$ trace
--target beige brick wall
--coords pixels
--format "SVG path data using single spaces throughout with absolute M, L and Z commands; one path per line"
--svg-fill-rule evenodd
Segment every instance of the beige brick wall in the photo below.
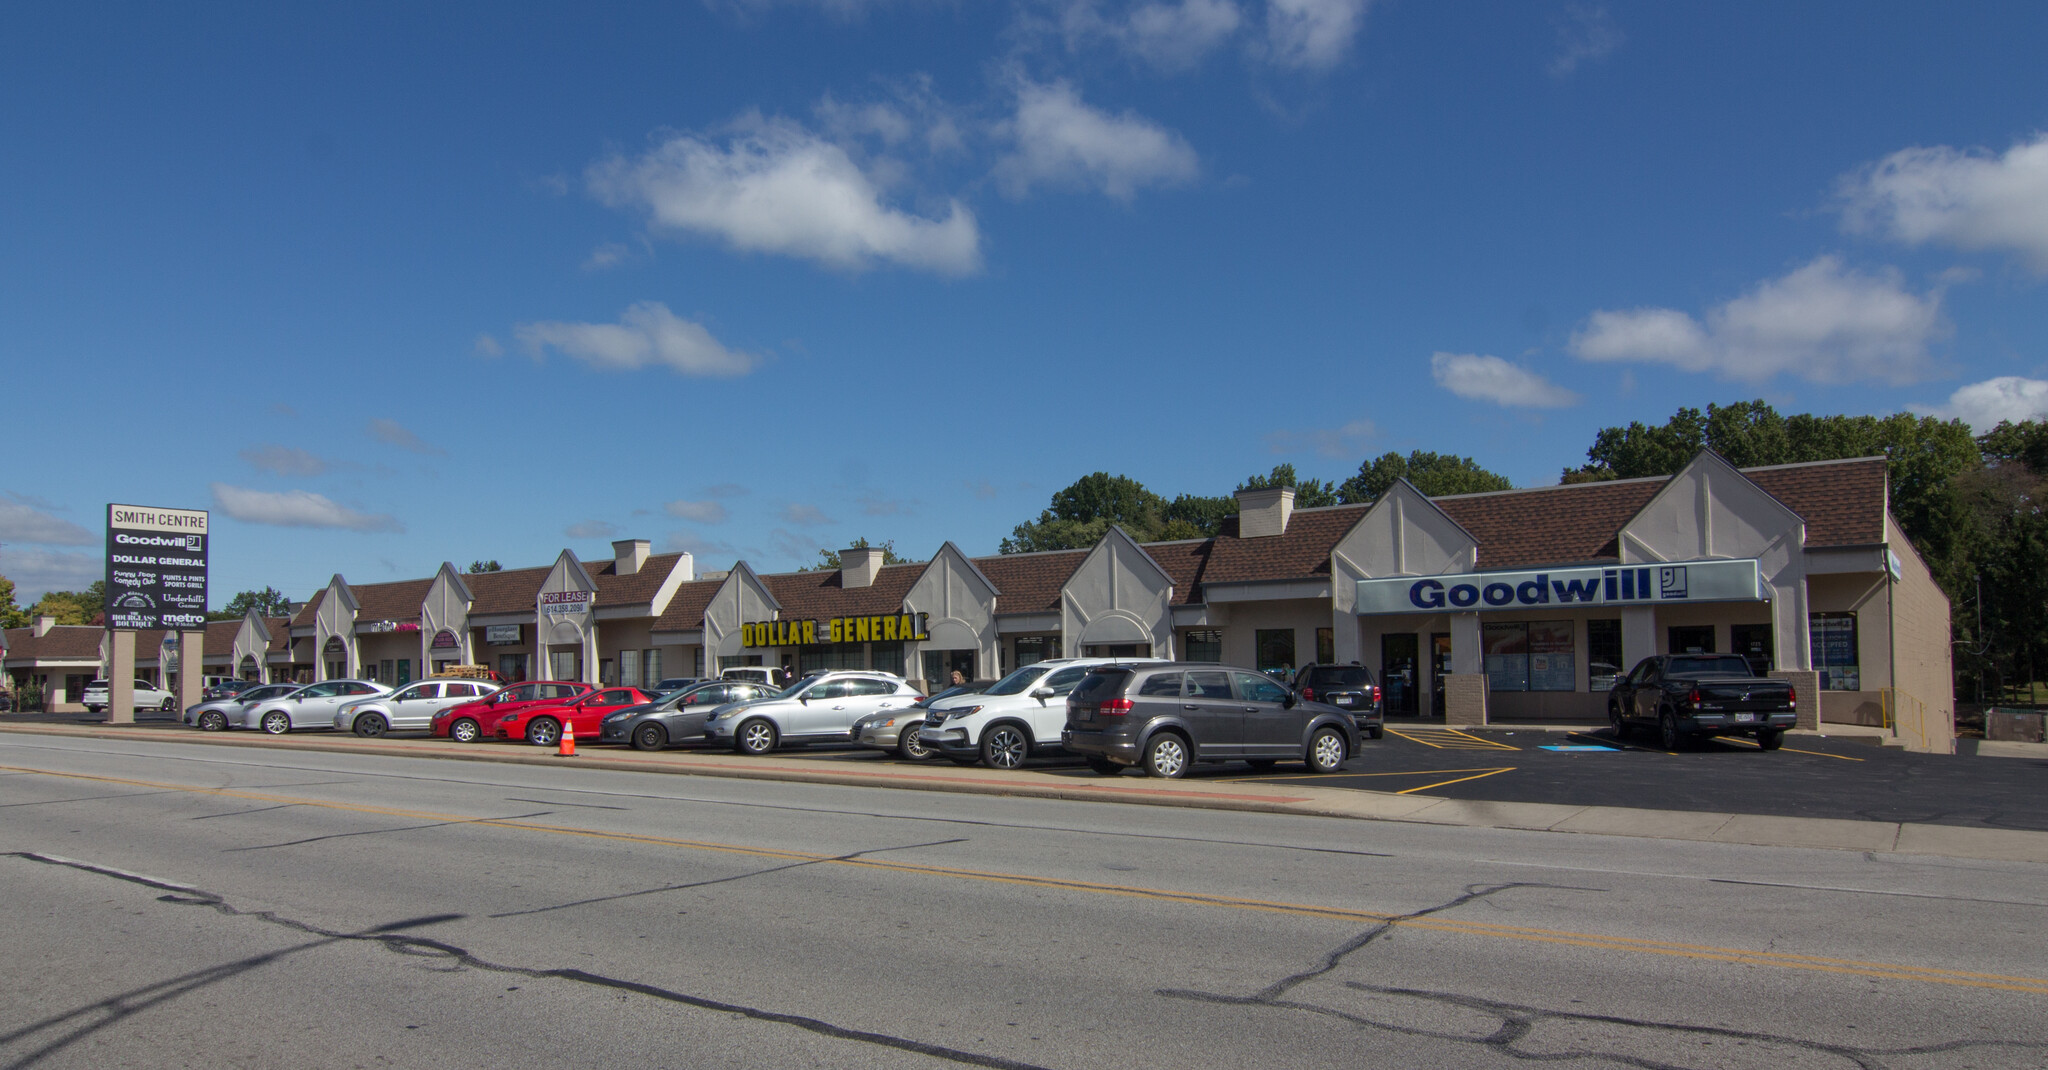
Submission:
M 1894 700 L 1895 733 L 1909 749 L 1938 753 L 1954 753 L 1955 745 L 1952 659 L 1951 604 L 1899 527 L 1887 513 L 1886 538 L 1901 562 L 1901 578 L 1891 585 L 1894 648 L 1893 655 L 1895 689 L 1902 693 Z

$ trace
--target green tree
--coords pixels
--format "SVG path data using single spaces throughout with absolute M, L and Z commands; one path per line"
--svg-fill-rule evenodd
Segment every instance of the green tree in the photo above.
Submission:
M 12 580 L 4 576 L 0 576 L 0 628 L 10 628 L 23 627 L 29 623 L 27 612 L 16 604 L 16 586 Z
M 54 618 L 58 625 L 88 625 L 103 619 L 105 598 L 105 585 L 103 580 L 96 580 L 83 591 L 52 591 L 45 594 L 29 611 L 31 616 L 46 615 Z
M 1165 505 L 1161 513 L 1162 524 L 1141 541 L 1160 541 L 1211 537 L 1219 532 L 1224 519 L 1237 513 L 1238 507 L 1234 497 L 1181 494 Z
M 835 571 L 843 567 L 839 551 L 820 549 L 820 561 L 814 565 L 800 567 L 798 571 L 830 570 Z M 883 565 L 890 565 L 914 563 L 898 555 L 894 550 L 893 540 L 886 540 L 878 546 L 883 552 Z M 859 537 L 851 542 L 847 549 L 858 549 L 871 548 L 872 544 L 864 537 Z
M 467 572 L 471 574 L 481 574 L 501 571 L 502 567 L 498 561 L 494 559 L 474 560 L 468 567 Z
M 1275 487 L 1293 487 L 1296 492 L 1294 504 L 1298 508 L 1310 508 L 1340 504 L 1337 484 L 1315 479 L 1301 480 L 1292 463 L 1282 463 L 1275 466 L 1267 476 L 1253 475 L 1238 485 L 1237 490 L 1263 489 Z
M 1140 541 L 1149 541 L 1164 525 L 1167 500 L 1127 476 L 1095 472 L 1054 493 L 1047 509 L 1034 521 L 1015 526 L 1012 535 L 1001 542 L 1001 553 L 1084 548 L 1097 542 L 1113 523 Z
M 1344 482 L 1337 490 L 1338 499 L 1344 503 L 1369 504 L 1378 500 L 1398 479 L 1405 478 L 1424 494 L 1432 497 L 1513 489 L 1512 483 L 1505 477 L 1485 469 L 1468 457 L 1414 450 L 1405 457 L 1393 451 L 1361 464 L 1358 474 Z
M 209 620 L 240 620 L 253 607 L 266 617 L 284 617 L 290 615 L 290 601 L 287 596 L 271 587 L 267 586 L 260 591 L 246 590 L 238 593 L 227 602 L 223 609 L 208 614 Z

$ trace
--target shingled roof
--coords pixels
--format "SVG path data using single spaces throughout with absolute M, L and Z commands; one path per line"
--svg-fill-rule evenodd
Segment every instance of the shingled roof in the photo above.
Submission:
M 9 662 L 30 659 L 61 660 L 97 660 L 100 655 L 100 643 L 105 631 L 102 627 L 89 625 L 55 625 L 42 637 L 34 636 L 32 627 L 11 628 L 5 630 L 6 657 Z
M 900 612 L 905 596 L 926 568 L 925 562 L 884 566 L 878 570 L 872 583 L 867 587 L 847 589 L 842 587 L 842 570 L 820 570 L 806 572 L 767 574 L 759 577 L 782 606 L 784 618 L 801 619 L 867 615 Z
M 1067 550 L 973 558 L 973 562 L 999 591 L 996 608 L 999 613 L 1036 613 L 1058 611 L 1060 591 L 1087 554 L 1087 550 Z

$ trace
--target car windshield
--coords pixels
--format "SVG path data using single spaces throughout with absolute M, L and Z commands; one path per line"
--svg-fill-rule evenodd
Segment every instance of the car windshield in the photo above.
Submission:
M 1747 676 L 1752 675 L 1748 662 L 1740 655 L 1722 655 L 1714 656 L 1673 657 L 1666 668 L 1666 675 L 1677 676 L 1720 674 Z
M 1010 673 L 984 693 L 994 696 L 1004 696 L 1021 694 L 1028 690 L 1035 681 L 1047 671 L 1048 666 L 1036 664 L 1022 667 Z
M 258 700 L 284 696 L 297 689 L 297 685 L 269 685 L 243 692 L 237 696 L 238 698 Z

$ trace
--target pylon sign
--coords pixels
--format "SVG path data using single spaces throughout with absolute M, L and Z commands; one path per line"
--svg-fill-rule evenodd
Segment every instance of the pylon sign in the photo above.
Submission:
M 108 504 L 104 611 L 109 628 L 121 630 L 199 628 L 205 624 L 208 587 L 209 515 L 207 511 Z

